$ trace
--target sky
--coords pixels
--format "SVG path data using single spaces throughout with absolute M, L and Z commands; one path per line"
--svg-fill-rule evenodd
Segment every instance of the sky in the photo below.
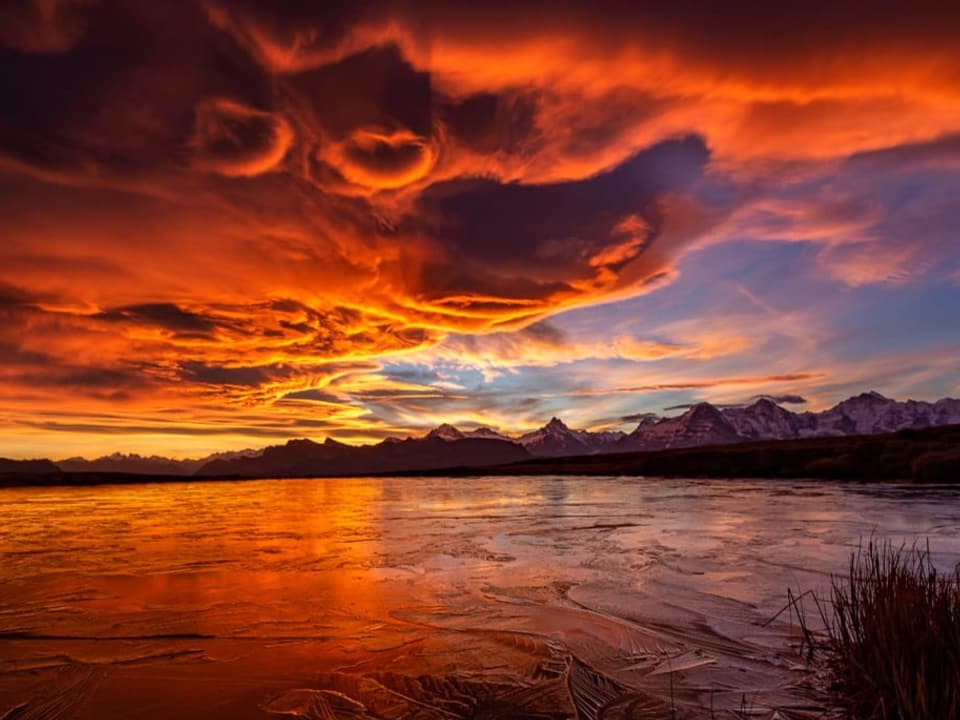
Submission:
M 761 394 L 781 398 L 791 410 L 819 410 L 862 390 L 927 400 L 960 395 L 960 14 L 946 4 L 841 3 L 613 2 L 258 2 L 243 0 L 11 0 L 0 10 L 0 457 L 62 457 L 122 451 L 185 457 L 306 437 L 362 442 L 420 433 L 441 422 L 525 432 L 558 415 L 574 427 L 630 430 L 640 415 L 695 402 L 744 403 Z

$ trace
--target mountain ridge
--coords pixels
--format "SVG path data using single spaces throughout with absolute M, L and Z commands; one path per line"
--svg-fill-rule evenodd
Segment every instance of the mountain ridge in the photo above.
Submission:
M 932 402 L 911 400 L 899 401 L 888 398 L 875 391 L 869 391 L 848 398 L 821 412 L 792 412 L 768 397 L 760 397 L 749 405 L 721 408 L 706 402 L 696 403 L 680 415 L 667 417 L 644 416 L 632 432 L 572 430 L 556 416 L 541 428 L 516 437 L 499 435 L 522 445 L 535 457 L 554 457 L 718 445 L 761 440 L 778 440 L 867 435 L 941 426 L 960 423 L 960 399 L 945 398 Z M 445 432 L 461 432 L 451 425 L 445 425 Z
M 437 435 L 401 440 L 389 439 L 375 445 L 351 446 L 327 438 L 322 444 L 306 439 L 291 440 L 284 445 L 267 447 L 259 456 L 224 460 L 215 460 L 200 468 L 196 474 L 207 476 L 237 476 L 290 477 L 360 475 L 418 470 L 429 470 L 514 462 L 532 457 L 520 444 L 504 440 L 470 437 L 456 437 L 445 429 L 444 433 L 449 439 Z
M 307 439 L 292 439 L 284 444 L 237 452 L 216 453 L 201 459 L 175 460 L 163 457 L 116 453 L 92 460 L 73 458 L 42 466 L 69 472 L 131 473 L 162 475 L 232 475 L 297 476 L 423 470 L 486 465 L 540 457 L 561 457 L 732 444 L 755 441 L 842 437 L 960 424 L 960 399 L 944 398 L 936 401 L 892 400 L 872 390 L 850 397 L 821 412 L 792 412 L 766 396 L 748 405 L 721 408 L 706 402 L 697 403 L 679 415 L 667 417 L 644 416 L 631 432 L 572 429 L 556 416 L 538 429 L 514 437 L 487 426 L 464 431 L 446 422 L 419 438 L 388 438 L 375 445 L 352 446 L 329 438 L 320 443 Z
M 81 457 L 72 457 L 54 463 L 61 471 L 70 472 L 123 473 L 157 475 L 182 475 L 186 477 L 194 475 L 200 468 L 212 461 L 220 459 L 231 459 L 239 457 L 259 455 L 263 450 L 246 449 L 248 450 L 219 452 L 198 458 L 174 459 L 157 455 L 145 456 L 135 453 L 114 453 L 89 460 Z

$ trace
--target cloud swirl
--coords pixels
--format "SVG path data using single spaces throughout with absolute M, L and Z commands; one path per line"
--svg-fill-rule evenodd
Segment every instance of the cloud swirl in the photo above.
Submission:
M 842 293 L 957 286 L 957 194 L 960 190 L 960 13 L 941 8 L 905 13 L 887 5 L 719 6 L 709 3 L 607 4 L 602 13 L 586 2 L 481 3 L 470 6 L 396 0 L 317 3 L 202 0 L 177 3 L 17 0 L 0 10 L 0 171 L 0 327 L 3 453 L 23 446 L 46 450 L 42 433 L 68 393 L 77 444 L 128 414 L 142 431 L 136 440 L 184 454 L 196 445 L 151 438 L 217 426 L 237 412 L 223 440 L 236 446 L 287 433 L 329 432 L 351 440 L 411 430 L 415 413 L 444 398 L 463 416 L 482 421 L 499 412 L 490 395 L 517 393 L 509 379 L 548 368 L 625 366 L 642 375 L 652 363 L 666 363 L 677 377 L 610 383 L 610 393 L 709 389 L 702 367 L 716 367 L 715 377 L 758 378 L 736 385 L 736 403 L 757 393 L 827 399 L 833 391 L 815 386 L 848 364 L 839 340 L 836 355 L 799 354 L 783 366 L 764 370 L 749 354 L 789 336 L 791 323 L 807 323 L 808 337 L 839 337 L 839 329 L 792 312 L 772 322 L 755 263 L 792 264 L 791 282 L 842 303 Z M 727 288 L 720 299 L 695 308 L 691 293 L 668 307 L 656 298 L 685 286 Z M 578 410 L 585 422 L 635 414 L 639 408 L 595 406 Z M 736 305 L 745 326 L 725 325 L 716 307 Z M 450 370 L 485 377 L 483 387 L 439 376 Z M 570 398 L 604 393 L 565 377 Z M 402 368 L 430 368 L 420 382 L 397 379 Z M 940 375 L 938 393 L 957 387 Z M 527 391 L 547 393 L 531 377 Z

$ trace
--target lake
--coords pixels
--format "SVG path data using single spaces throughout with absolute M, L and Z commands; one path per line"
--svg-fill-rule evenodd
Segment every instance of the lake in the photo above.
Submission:
M 824 590 L 832 572 L 842 572 L 861 539 L 929 540 L 936 564 L 948 570 L 960 560 L 960 488 L 778 481 L 486 477 L 277 480 L 0 490 L 0 718 L 6 720 L 144 718 L 323 718 L 707 718 L 741 708 L 795 718 L 823 716 L 818 690 L 796 653 L 797 629 L 785 607 L 788 591 Z

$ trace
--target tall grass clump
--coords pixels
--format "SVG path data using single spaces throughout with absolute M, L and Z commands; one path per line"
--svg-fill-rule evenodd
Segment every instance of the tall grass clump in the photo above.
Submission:
M 931 560 L 929 546 L 896 546 L 872 541 L 851 556 L 849 576 L 834 578 L 831 591 L 832 613 L 825 603 L 818 603 L 826 630 L 815 643 L 824 651 L 834 690 L 852 717 L 866 719 L 960 719 L 960 566 L 950 575 L 939 574 Z

